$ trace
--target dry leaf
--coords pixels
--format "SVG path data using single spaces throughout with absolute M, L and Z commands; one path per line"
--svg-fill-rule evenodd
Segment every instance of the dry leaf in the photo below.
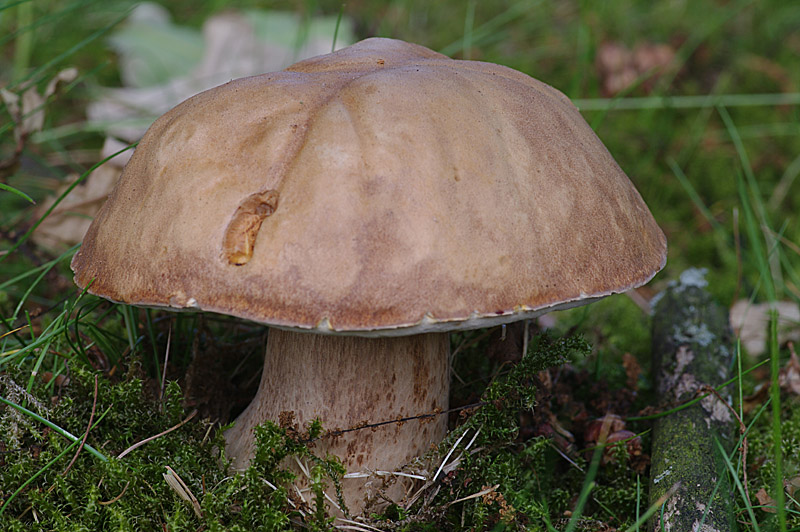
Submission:
M 190 503 L 197 517 L 202 519 L 203 516 L 200 504 L 192 492 L 178 474 L 169 466 L 165 466 L 168 472 L 162 474 L 167 483 L 182 499 Z
M 85 234 L 93 218 L 106 199 L 116 183 L 122 170 L 119 166 L 107 163 L 99 167 L 87 177 L 84 183 L 75 187 L 43 222 L 39 226 L 32 236 L 35 243 L 43 247 L 55 250 L 64 249 L 82 241 Z M 70 177 L 69 182 L 64 185 L 53 195 L 44 200 L 36 209 L 36 216 L 42 216 L 52 206 L 55 201 L 79 176 L 75 174 Z
M 228 12 L 209 18 L 203 26 L 202 35 L 194 29 L 172 25 L 165 9 L 152 3 L 141 3 L 135 10 L 122 29 L 114 34 L 111 39 L 120 57 L 122 76 L 132 87 L 105 90 L 103 97 L 88 106 L 87 112 L 90 121 L 101 124 L 109 135 L 100 156 L 105 158 L 123 149 L 128 143 L 139 139 L 155 118 L 192 95 L 235 78 L 280 69 L 297 60 L 330 51 L 335 17 L 316 17 L 310 21 L 305 38 L 298 49 L 299 19 L 292 24 L 286 21 L 295 14 L 264 11 Z M 38 245 L 57 250 L 71 246 L 81 241 L 93 218 L 110 193 L 133 150 L 127 150 L 98 168 L 66 196 L 32 236 Z M 39 131 L 44 123 L 44 110 L 36 111 L 55 90 L 58 83 L 75 79 L 76 69 L 67 69 L 57 74 L 41 97 L 33 88 L 26 91 L 20 96 L 0 88 L 11 114 L 19 118 L 18 136 Z M 79 176 L 73 175 L 70 180 L 38 208 L 37 215 L 41 217 Z M 353 34 L 346 23 L 341 27 L 337 44 L 341 47 L 350 44 Z M 176 62 L 187 61 L 196 56 L 195 62 L 181 69 L 176 67 Z M 169 47 L 169 54 L 157 54 L 152 51 Z M 148 81 L 159 80 L 159 84 L 146 87 Z M 147 73 L 156 73 L 162 76 L 147 78 Z M 127 140 L 122 144 L 114 137 Z
M 632 50 L 616 42 L 605 42 L 598 48 L 595 60 L 595 64 L 602 84 L 603 92 L 606 96 L 613 96 L 624 91 L 642 80 L 641 85 L 645 92 L 650 92 L 659 78 L 668 72 L 674 61 L 675 52 L 669 45 L 654 43 L 643 43 L 638 45 Z
M 202 40 L 188 28 L 172 24 L 163 12 L 148 3 L 141 3 L 121 31 L 112 36 L 123 66 L 123 76 L 129 87 L 104 90 L 103 97 L 89 105 L 87 112 L 90 121 L 102 126 L 108 134 L 132 142 L 139 139 L 153 120 L 184 100 L 202 91 L 237 78 L 279 70 L 301 59 L 331 52 L 336 17 L 313 17 L 306 28 L 294 13 L 259 11 L 227 12 L 208 18 L 202 27 Z M 167 39 L 176 44 L 182 41 L 185 48 L 192 48 L 198 40 L 199 50 L 185 52 L 183 57 L 197 56 L 199 60 L 189 68 L 171 70 L 160 62 L 158 54 L 144 53 L 138 49 L 149 45 L 141 42 L 149 37 Z M 337 48 L 347 46 L 353 40 L 348 21 L 342 21 L 337 40 Z M 139 79 L 147 73 L 163 74 L 166 69 L 166 75 Z M 144 86 L 148 80 L 160 80 L 159 84 Z M 165 59 L 168 63 L 176 58 L 174 53 Z M 157 23 L 148 18 L 156 16 Z
M 791 354 L 789 359 L 784 367 L 780 369 L 778 380 L 781 389 L 789 393 L 796 395 L 800 395 L 800 361 L 792 343 L 789 344 Z
M 626 429 L 626 423 L 620 416 L 613 414 L 607 414 L 604 416 L 593 420 L 587 424 L 584 434 L 584 440 L 588 443 L 604 443 L 608 438 L 609 434 L 616 432 L 621 431 Z
M 766 351 L 770 303 L 752 304 L 747 300 L 739 300 L 732 307 L 730 311 L 730 321 L 734 331 L 740 339 L 743 346 L 751 356 L 760 356 Z M 782 344 L 789 341 L 800 342 L 800 309 L 797 303 L 786 301 L 774 302 L 774 307 L 778 313 L 778 342 Z
M 612 96 L 624 90 L 635 82 L 637 77 L 635 69 L 632 65 L 632 52 L 624 46 L 614 42 L 608 42 L 600 45 L 595 58 L 595 62 L 601 81 L 604 95 Z
M 763 511 L 769 513 L 776 513 L 776 504 L 775 500 L 770 497 L 764 488 L 761 488 L 755 495 L 756 498 L 761 506 Z
M 794 498 L 796 493 L 800 490 L 800 475 L 793 478 L 784 480 L 784 487 L 786 492 L 789 496 Z
M 626 382 L 627 387 L 632 390 L 636 390 L 639 378 L 642 372 L 641 366 L 639 365 L 638 361 L 634 356 L 627 352 L 623 354 L 622 363 L 627 377 Z
M 48 98 L 54 94 L 59 84 L 63 82 L 71 82 L 77 78 L 78 72 L 76 68 L 69 68 L 59 71 L 49 82 L 43 94 L 39 94 L 34 85 L 23 91 L 21 95 L 0 87 L 0 94 L 15 124 L 14 133 L 16 141 L 35 132 L 41 131 L 45 120 L 45 105 Z

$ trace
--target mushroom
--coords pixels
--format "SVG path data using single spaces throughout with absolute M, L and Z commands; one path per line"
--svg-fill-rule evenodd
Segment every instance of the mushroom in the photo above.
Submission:
M 110 300 L 136 305 L 217 312 L 270 325 L 260 390 L 226 435 L 227 451 L 237 469 L 246 466 L 254 451 L 253 428 L 266 420 L 292 419 L 300 425 L 318 417 L 326 428 L 341 429 L 448 409 L 449 331 L 495 326 L 586 303 L 648 282 L 666 263 L 666 240 L 639 194 L 568 98 L 553 88 L 512 69 L 488 63 L 454 60 L 421 46 L 390 39 L 369 39 L 339 51 L 300 62 L 283 71 L 235 80 L 192 97 L 158 119 L 143 137 L 111 196 L 94 221 L 72 263 L 77 285 Z M 318 442 L 317 451 L 340 455 L 348 472 L 394 470 L 441 440 L 447 429 L 445 415 L 433 420 L 391 423 Z M 345 500 L 356 513 L 365 506 L 363 478 L 344 481 Z

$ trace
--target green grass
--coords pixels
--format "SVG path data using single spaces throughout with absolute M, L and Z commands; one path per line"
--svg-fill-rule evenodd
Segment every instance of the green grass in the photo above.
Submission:
M 105 41 L 133 7 L 129 1 L 70 0 L 4 1 L 0 2 L 0 86 L 18 95 L 31 85 L 40 91 L 60 69 L 75 65 L 80 75 L 44 102 L 44 128 L 17 142 L 10 107 L 0 106 L 0 392 L 0 528 L 11 530 L 144 529 L 283 529 L 302 519 L 287 504 L 279 458 L 307 451 L 275 427 L 263 430 L 264 454 L 249 474 L 230 478 L 219 460 L 219 431 L 196 418 L 119 461 L 114 457 L 131 445 L 179 424 L 188 415 L 179 386 L 196 353 L 239 350 L 250 355 L 224 369 L 244 389 L 252 385 L 238 364 L 257 367 L 263 329 L 221 317 L 170 314 L 111 305 L 74 289 L 67 264 L 76 247 L 48 250 L 36 245 L 29 236 L 50 212 L 35 209 L 62 185 L 77 186 L 100 161 L 101 134 L 85 122 L 85 109 L 100 87 L 119 84 L 117 58 Z M 800 302 L 800 68 L 800 4 L 775 0 L 716 2 L 595 2 L 407 0 L 197 2 L 177 0 L 168 5 L 176 23 L 197 27 L 211 14 L 225 9 L 252 8 L 289 9 L 306 18 L 323 13 L 352 21 L 358 37 L 383 36 L 412 40 L 452 56 L 505 64 L 552 84 L 572 98 L 643 196 L 669 239 L 669 265 L 650 285 L 657 292 L 688 267 L 707 267 L 710 292 L 724 306 L 736 300 Z M 647 472 L 634 472 L 631 464 L 601 465 L 590 451 L 568 463 L 556 439 L 523 434 L 530 404 L 514 403 L 500 415 L 475 414 L 442 445 L 441 459 L 461 435 L 483 449 L 458 465 L 475 483 L 445 486 L 416 521 L 395 507 L 383 517 L 409 530 L 464 529 L 598 530 L 603 523 L 621 530 L 646 530 L 646 519 L 663 508 L 647 506 Z M 779 389 L 777 376 L 789 357 L 787 346 L 779 343 L 773 318 L 767 352 L 758 360 L 743 353 L 737 358 L 734 403 L 746 426 L 748 472 L 741 464 L 745 438 L 725 458 L 734 490 L 734 510 L 741 530 L 800 530 L 800 504 L 783 490 L 783 480 L 800 477 L 800 398 Z M 645 370 L 649 367 L 648 317 L 630 300 L 620 296 L 562 314 L 559 331 L 580 331 L 594 346 L 591 355 L 571 360 L 580 382 L 603 382 L 608 389 L 626 388 L 622 356 L 631 352 Z M 595 61 L 597 50 L 609 40 L 631 47 L 646 41 L 669 44 L 676 51 L 675 70 L 651 86 L 640 83 L 622 95 L 606 97 Z M 476 331 L 452 340 L 475 339 L 456 360 L 455 403 L 507 397 L 525 373 L 482 356 L 490 340 Z M 201 503 L 203 519 L 162 480 L 167 464 L 178 473 Z M 652 383 L 645 371 L 636 384 L 635 410 L 654 405 Z M 320 460 L 314 474 L 319 487 L 337 478 L 336 463 Z M 631 412 L 628 422 L 647 445 L 650 417 Z M 329 524 L 313 505 L 305 526 L 322 530 Z M 575 388 L 571 405 L 591 405 L 590 390 Z M 62 475 L 89 425 L 87 444 L 68 473 Z M 579 426 L 566 406 L 555 413 L 564 427 Z M 764 488 L 775 511 L 762 507 L 754 495 Z M 496 484 L 501 498 L 470 496 Z M 747 398 L 761 386 L 770 387 L 754 406 Z M 100 376 L 94 417 L 90 427 L 95 375 Z M 163 363 L 168 337 L 171 359 Z M 502 514 L 502 500 L 514 510 Z

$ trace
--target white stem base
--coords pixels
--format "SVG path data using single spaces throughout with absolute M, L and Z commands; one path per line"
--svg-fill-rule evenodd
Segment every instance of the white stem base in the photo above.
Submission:
M 369 338 L 349 336 L 329 336 L 270 329 L 261 383 L 255 398 L 226 433 L 226 451 L 236 469 L 246 468 L 254 452 L 253 427 L 267 420 L 277 422 L 292 418 L 301 427 L 318 417 L 326 430 L 345 429 L 447 409 L 449 385 L 449 336 L 443 333 L 398 337 Z M 313 452 L 319 456 L 334 454 L 342 460 L 348 473 L 384 471 L 392 471 L 425 452 L 441 441 L 447 431 L 447 415 L 357 430 L 315 442 Z M 370 486 L 377 483 L 361 478 L 349 478 L 342 481 L 344 498 L 351 514 L 357 515 L 364 509 L 367 499 L 375 494 Z M 393 496 L 402 496 L 396 488 Z

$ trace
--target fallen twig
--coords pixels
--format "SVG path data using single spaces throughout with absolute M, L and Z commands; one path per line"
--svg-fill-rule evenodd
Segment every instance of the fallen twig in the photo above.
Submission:
M 653 517 L 649 529 L 670 532 L 697 530 L 711 532 L 732 530 L 731 489 L 724 460 L 718 449 L 729 452 L 734 443 L 732 410 L 724 388 L 721 393 L 714 388 L 728 380 L 733 352 L 727 313 L 715 304 L 704 288 L 706 284 L 701 271 L 690 270 L 681 275 L 680 282 L 670 284 L 654 305 L 653 326 L 653 372 L 662 404 L 675 405 L 696 401 L 690 407 L 673 409 L 656 420 L 653 430 L 650 494 L 650 505 L 658 504 L 671 486 L 678 486 L 675 493 Z
M 92 408 L 89 421 L 88 423 L 82 439 L 72 459 L 62 474 L 65 476 L 74 464 L 83 448 L 86 441 L 94 419 L 96 408 L 98 393 L 98 377 L 95 373 L 94 391 L 94 395 Z
M 98 501 L 98 505 L 99 504 L 104 506 L 112 504 L 120 500 L 125 493 L 131 481 L 127 481 L 123 489 L 119 495 L 108 501 Z
M 173 431 L 179 428 L 192 419 L 199 411 L 195 409 L 182 421 L 178 424 L 160 433 L 145 439 L 131 446 L 118 455 L 116 459 L 120 459 L 139 447 Z

